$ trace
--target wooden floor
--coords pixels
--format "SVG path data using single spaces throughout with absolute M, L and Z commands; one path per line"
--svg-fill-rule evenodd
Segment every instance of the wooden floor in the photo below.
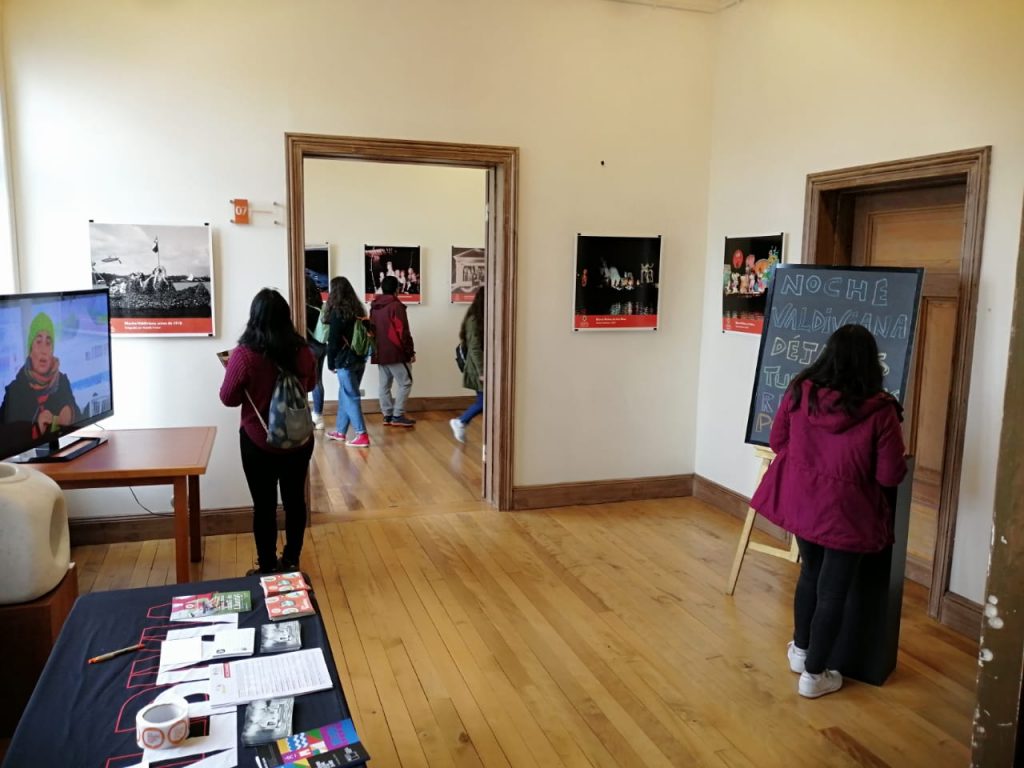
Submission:
M 436 414 L 412 431 L 374 435 L 374 447 L 364 453 L 330 443 L 317 450 L 315 496 L 325 504 L 308 533 L 301 564 L 313 581 L 353 717 L 376 768 L 427 766 L 732 766 L 929 766 L 966 766 L 976 664 L 976 645 L 925 617 L 924 590 L 908 584 L 899 667 L 881 689 L 850 682 L 838 693 L 815 701 L 800 699 L 784 653 L 791 630 L 791 597 L 798 566 L 752 553 L 733 599 L 722 594 L 740 522 L 692 498 L 507 513 L 493 512 L 472 499 L 479 474 L 479 434 L 460 447 L 446 434 L 448 414 Z M 171 541 L 75 547 L 82 592 L 172 582 L 174 571 Z M 206 537 L 203 563 L 194 565 L 193 579 L 239 576 L 253 561 L 251 535 Z

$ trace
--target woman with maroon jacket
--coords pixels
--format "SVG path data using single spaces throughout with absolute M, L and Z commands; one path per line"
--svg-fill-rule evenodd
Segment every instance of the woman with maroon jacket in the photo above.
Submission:
M 843 686 L 840 673 L 824 668 L 840 631 L 845 601 L 862 554 L 878 552 L 893 542 L 892 514 L 882 489 L 899 485 L 907 471 L 901 428 L 901 409 L 897 401 L 882 389 L 883 373 L 874 336 L 861 325 L 847 325 L 835 331 L 818 360 L 795 377 L 784 396 L 773 423 L 769 443 L 776 456 L 750 502 L 753 509 L 796 536 L 802 563 L 794 598 L 794 635 L 787 651 L 791 670 L 801 674 L 797 692 L 812 699 L 833 692 Z
M 295 449 L 281 450 L 267 445 L 265 427 L 270 403 L 280 368 L 295 373 L 307 392 L 313 390 L 317 380 L 314 356 L 304 338 L 295 331 L 287 302 L 277 291 L 268 288 L 260 291 L 252 301 L 248 323 L 229 359 L 220 392 L 221 402 L 230 407 L 241 405 L 240 441 L 242 465 L 253 502 L 253 530 L 258 560 L 258 572 L 292 571 L 298 568 L 306 522 L 305 483 L 314 444 L 313 438 Z M 278 487 L 285 512 L 286 543 L 279 561 L 276 550 L 277 534 L 276 515 Z

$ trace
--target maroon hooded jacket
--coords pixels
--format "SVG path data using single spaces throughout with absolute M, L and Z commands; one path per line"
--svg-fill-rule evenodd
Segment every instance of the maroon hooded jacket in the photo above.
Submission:
M 817 390 L 817 410 L 812 414 L 809 407 L 810 382 L 805 380 L 800 405 L 794 410 L 790 392 L 785 395 L 773 422 L 769 443 L 776 456 L 751 500 L 751 506 L 769 520 L 801 538 L 832 549 L 865 553 L 879 551 L 893 542 L 891 512 L 883 496 L 882 487 L 897 486 L 907 472 L 898 405 L 890 395 L 881 393 L 867 400 L 853 417 L 836 406 L 840 393 L 823 387 Z
M 384 365 L 410 362 L 415 355 L 414 345 L 409 327 L 405 305 L 395 295 L 385 294 L 374 298 L 370 310 L 370 318 L 375 328 L 375 350 L 370 361 L 374 364 Z

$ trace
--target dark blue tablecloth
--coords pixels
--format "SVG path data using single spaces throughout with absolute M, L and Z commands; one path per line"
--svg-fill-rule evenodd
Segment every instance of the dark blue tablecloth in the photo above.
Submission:
M 156 681 L 161 641 L 168 630 L 188 626 L 167 621 L 171 597 L 220 591 L 249 590 L 254 610 L 239 615 L 239 627 L 257 627 L 256 649 L 259 656 L 259 626 L 269 622 L 257 576 L 242 578 L 88 594 L 77 599 L 16 730 L 4 762 L 4 768 L 22 768 L 35 765 L 58 765 L 79 768 L 123 768 L 140 762 L 142 753 L 135 743 L 135 714 L 155 697 Z M 319 613 L 300 619 L 303 649 L 322 647 L 334 689 L 295 697 L 292 732 L 307 730 L 350 716 Z M 89 657 L 144 641 L 145 649 L 89 666 Z M 255 750 L 242 746 L 239 739 L 239 767 L 255 766 Z M 239 706 L 238 724 L 241 729 L 245 707 Z

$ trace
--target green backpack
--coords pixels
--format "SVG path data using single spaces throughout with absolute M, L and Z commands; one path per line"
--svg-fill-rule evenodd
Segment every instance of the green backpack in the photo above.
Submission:
M 349 345 L 350 349 L 357 357 L 364 358 L 373 353 L 375 346 L 373 334 L 367 330 L 365 321 L 361 319 L 357 318 L 354 323 L 352 335 Z

